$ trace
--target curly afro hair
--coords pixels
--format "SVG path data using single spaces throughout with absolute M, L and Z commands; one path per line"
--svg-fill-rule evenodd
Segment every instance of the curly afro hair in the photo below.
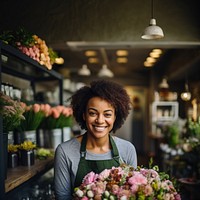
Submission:
M 99 97 L 105 100 L 111 104 L 115 109 L 116 119 L 114 123 L 112 130 L 114 134 L 118 128 L 119 129 L 124 123 L 131 109 L 131 101 L 129 96 L 124 88 L 120 85 L 114 82 L 113 82 L 106 80 L 98 80 L 90 83 L 90 86 L 84 86 L 75 92 L 70 99 L 71 99 L 71 105 L 73 110 L 73 114 L 75 118 L 75 119 L 82 129 L 83 129 L 87 130 L 86 123 L 84 119 L 82 114 L 86 112 L 86 108 L 89 100 L 94 97 Z

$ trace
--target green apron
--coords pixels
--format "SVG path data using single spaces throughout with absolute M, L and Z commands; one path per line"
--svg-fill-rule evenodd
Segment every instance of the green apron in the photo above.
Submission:
M 86 154 L 86 150 L 87 134 L 84 134 L 81 144 L 80 153 L 81 156 L 77 172 L 76 176 L 75 181 L 74 187 L 77 187 L 81 185 L 83 179 L 88 173 L 92 171 L 95 173 L 99 173 L 103 171 L 105 169 L 111 169 L 113 166 L 116 167 L 120 166 L 120 162 L 118 150 L 112 136 L 109 135 L 109 138 L 112 150 L 113 158 L 108 160 L 86 160 L 85 158 Z

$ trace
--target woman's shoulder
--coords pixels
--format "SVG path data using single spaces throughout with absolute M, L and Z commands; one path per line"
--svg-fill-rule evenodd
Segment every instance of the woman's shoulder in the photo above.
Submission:
M 68 150 L 66 151 L 70 152 L 68 151 L 74 151 L 74 149 L 80 148 L 80 143 L 77 138 L 78 137 L 75 137 L 71 138 L 71 139 L 61 143 L 61 144 L 58 145 L 57 150 L 64 151 Z
M 134 152 L 135 150 L 135 148 L 133 144 L 129 141 L 121 138 L 117 136 L 112 136 L 116 144 L 119 149 L 125 151 L 123 150 L 127 151 L 125 150 L 131 150 L 131 148 Z
M 60 145 L 64 147 L 65 146 L 77 145 L 80 144 L 78 137 L 80 136 L 76 136 L 68 140 L 61 143 Z
M 114 140 L 117 144 L 122 144 L 133 145 L 130 141 L 123 139 L 117 136 L 112 136 Z

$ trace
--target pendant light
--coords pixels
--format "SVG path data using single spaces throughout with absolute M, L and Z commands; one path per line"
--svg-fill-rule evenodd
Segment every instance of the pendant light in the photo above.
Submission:
M 100 70 L 98 74 L 99 77 L 108 77 L 112 78 L 114 76 L 113 72 L 109 69 L 108 68 L 106 64 L 103 64 L 101 69 Z
M 80 70 L 79 68 L 78 74 L 82 76 L 89 76 L 91 73 L 86 64 L 85 64 L 83 65 L 82 66 Z
M 189 92 L 188 81 L 186 78 L 185 87 L 185 91 L 181 93 L 181 99 L 184 101 L 189 101 L 191 98 L 191 93 Z
M 141 37 L 143 39 L 151 40 L 156 39 L 160 39 L 164 37 L 164 35 L 163 31 L 160 27 L 156 25 L 156 20 L 153 16 L 153 0 L 151 0 L 151 17 L 149 26 L 145 28 L 145 29 Z

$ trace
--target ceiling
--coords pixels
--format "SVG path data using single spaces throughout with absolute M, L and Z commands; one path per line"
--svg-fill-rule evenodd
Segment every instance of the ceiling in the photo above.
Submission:
M 2 0 L 0 11 L 0 31 L 5 30 L 14 30 L 19 26 L 23 26 L 46 41 L 47 45 L 55 50 L 65 61 L 63 65 L 54 65 L 53 68 L 63 74 L 63 76 L 78 82 L 87 82 L 93 79 L 98 79 L 97 74 L 105 62 L 114 73 L 114 79 L 124 84 L 139 85 L 148 85 L 150 77 L 154 74 L 157 79 L 161 79 L 165 75 L 171 82 L 184 81 L 186 76 L 191 80 L 200 80 L 199 74 L 200 68 L 200 40 L 199 1 L 195 0 L 191 1 L 187 0 L 166 0 L 164 1 L 154 0 L 154 13 L 157 20 L 157 24 L 162 27 L 165 35 L 164 39 L 148 41 L 140 39 L 144 28 L 149 24 L 151 0 L 129 0 L 125 1 L 115 0 L 104 1 L 96 0 L 63 0 L 49 1 L 45 0 L 41 1 L 36 0 L 32 1 L 21 0 L 20 2 L 8 0 Z M 145 68 L 143 63 L 153 48 L 161 48 L 163 52 L 160 57 L 152 68 Z M 116 50 L 124 48 L 129 51 L 127 64 L 118 64 L 116 61 Z M 88 59 L 84 54 L 86 50 L 96 50 L 99 62 L 95 64 L 88 63 Z M 87 64 L 92 73 L 90 77 L 83 77 L 76 74 L 83 64 Z

